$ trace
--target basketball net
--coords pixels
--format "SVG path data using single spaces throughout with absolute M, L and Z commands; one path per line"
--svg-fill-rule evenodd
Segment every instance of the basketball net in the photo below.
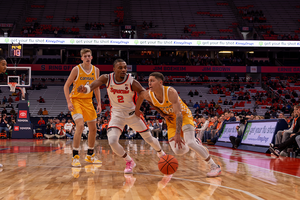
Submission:
M 17 82 L 9 82 L 8 84 L 10 88 L 10 92 L 15 92 L 16 86 L 17 86 Z

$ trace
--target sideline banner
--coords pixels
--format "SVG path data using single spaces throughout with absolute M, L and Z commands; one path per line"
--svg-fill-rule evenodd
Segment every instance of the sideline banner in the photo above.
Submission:
M 70 71 L 77 65 L 71 64 L 72 65 L 66 64 L 20 64 L 19 67 L 25 66 L 27 67 L 31 67 L 31 70 L 34 71 L 58 71 L 56 72 L 63 71 Z M 113 66 L 111 65 L 94 65 L 100 69 L 100 72 L 104 71 L 111 72 L 113 71 Z M 7 65 L 10 66 L 14 66 L 11 64 Z
M 230 142 L 230 141 L 229 137 L 232 136 L 237 137 L 237 133 L 236 126 L 239 126 L 239 122 L 226 122 L 223 127 L 222 131 L 218 140 L 218 141 L 225 142 Z
M 151 72 L 155 71 L 162 72 L 202 72 L 200 73 L 209 72 L 216 72 L 221 73 L 219 72 L 230 73 L 247 73 L 246 66 L 189 66 L 169 65 L 138 65 L 136 66 L 137 72 Z M 187 74 L 182 74 L 185 75 Z
M 300 66 L 261 66 L 261 73 L 299 73 L 300 71 Z
M 198 47 L 196 46 L 203 47 L 280 47 L 284 48 L 289 47 L 300 47 L 300 41 L 270 41 L 266 40 L 262 41 L 256 40 L 198 40 L 168 39 L 117 39 L 103 38 L 99 39 L 93 38 L 46 38 L 24 37 L 4 37 L 0 39 L 0 44 L 16 44 L 14 43 L 23 44 L 27 44 L 50 45 L 91 45 L 114 46 L 175 46 Z
M 241 142 L 242 144 L 246 144 L 264 146 L 269 146 L 270 143 L 272 143 L 273 137 L 275 133 L 275 129 L 278 122 L 277 121 L 269 122 L 265 121 L 263 122 L 248 122 L 245 128 L 244 134 Z

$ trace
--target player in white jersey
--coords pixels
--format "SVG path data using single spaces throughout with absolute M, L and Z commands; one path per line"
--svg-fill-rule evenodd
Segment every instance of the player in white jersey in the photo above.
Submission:
M 83 86 L 79 86 L 77 91 L 83 93 L 88 93 L 99 87 L 104 84 L 107 86 L 107 92 L 110 100 L 111 108 L 111 118 L 108 125 L 108 129 L 107 134 L 109 143 L 113 151 L 119 156 L 124 158 L 126 162 L 126 167 L 123 173 L 132 173 L 133 169 L 136 165 L 132 158 L 126 153 L 124 149 L 119 143 L 119 138 L 121 134 L 123 129 L 126 124 L 140 134 L 146 142 L 152 146 L 157 152 L 158 157 L 165 155 L 160 145 L 158 140 L 151 135 L 150 131 L 143 120 L 139 117 L 135 115 L 135 101 L 139 93 L 145 90 L 140 84 L 140 83 L 133 78 L 131 74 L 127 74 L 127 65 L 125 61 L 121 59 L 116 59 L 113 64 L 113 68 L 114 72 L 110 74 L 106 74 L 102 75 L 96 80 L 92 84 Z

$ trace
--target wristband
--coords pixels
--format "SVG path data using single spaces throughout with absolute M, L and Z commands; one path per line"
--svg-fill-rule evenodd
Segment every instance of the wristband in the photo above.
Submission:
M 91 92 L 91 89 L 89 85 L 85 85 L 84 87 L 88 90 L 84 93 L 87 94 Z

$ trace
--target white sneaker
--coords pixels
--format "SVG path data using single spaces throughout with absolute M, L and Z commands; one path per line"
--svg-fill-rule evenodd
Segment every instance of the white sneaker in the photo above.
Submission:
M 211 167 L 211 171 L 207 173 L 207 177 L 215 177 L 221 174 L 221 167 L 218 165 L 213 166 Z

